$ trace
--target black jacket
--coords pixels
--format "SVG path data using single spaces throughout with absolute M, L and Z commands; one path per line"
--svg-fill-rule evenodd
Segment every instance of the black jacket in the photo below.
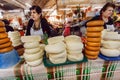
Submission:
M 50 28 L 48 23 L 46 19 L 44 18 L 42 18 L 41 21 L 41 27 L 44 34 L 46 32 L 48 35 L 49 37 L 51 33 L 50 32 Z M 30 30 L 34 22 L 34 20 L 30 19 L 28 23 L 27 30 L 26 31 L 26 35 L 31 35 L 30 32 Z

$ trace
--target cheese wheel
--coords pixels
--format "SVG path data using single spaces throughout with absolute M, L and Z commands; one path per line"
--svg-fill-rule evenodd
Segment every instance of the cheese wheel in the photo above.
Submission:
M 68 56 L 68 60 L 73 61 L 79 61 L 83 60 L 84 57 L 83 54 L 78 54 L 74 55 L 68 54 L 67 58 Z
M 26 49 L 25 48 L 25 53 L 29 54 L 33 54 L 39 52 L 40 51 L 40 47 L 36 47 L 38 48 Z
M 65 46 L 64 42 L 60 42 L 58 43 L 47 45 L 45 47 L 45 51 L 48 53 L 56 53 L 54 54 L 59 53 L 60 53 L 64 51 L 66 47 Z
M 41 50 L 38 52 L 33 54 L 29 54 L 25 53 L 23 55 L 25 59 L 25 60 L 29 62 L 34 61 L 41 58 L 41 56 L 42 58 L 44 53 L 43 50 Z
M 85 47 L 87 50 L 96 51 L 100 50 L 100 47 L 98 47 L 94 46 L 96 47 L 85 45 Z
M 0 27 L 4 27 L 5 25 L 3 21 L 0 21 Z
M 93 56 L 95 56 L 99 54 L 99 51 L 93 51 L 85 49 L 85 54 Z
M 0 27 L 0 34 L 2 32 L 6 32 L 5 28 L 4 27 Z
M 85 54 L 85 56 L 89 59 L 97 59 L 98 57 L 98 55 L 93 56 Z
M 117 49 L 108 49 L 102 48 L 100 49 L 101 53 L 102 54 L 108 57 L 118 57 L 120 55 L 120 51 Z
M 67 40 L 66 45 L 68 50 L 79 50 L 83 49 L 83 43 L 82 42 L 78 42 L 70 41 L 68 42 Z
M 95 37 L 101 37 L 101 32 L 87 32 L 86 36 L 89 37 L 97 38 Z
M 0 33 L 0 39 L 7 38 L 8 36 L 8 34 L 6 33 Z
M 12 45 L 12 42 L 10 41 L 6 43 L 0 45 L 0 49 L 3 48 L 5 48 Z
M 92 38 L 88 37 L 86 38 L 88 42 L 101 42 L 101 38 L 100 37 L 96 38 Z
M 39 42 L 28 42 L 24 43 L 24 48 L 29 49 L 39 47 Z
M 8 38 L 3 38 L 5 39 L 0 39 L 0 45 L 4 43 L 9 42 L 11 40 Z
M 67 56 L 67 54 L 66 49 L 64 52 L 57 54 L 52 54 L 48 53 L 49 57 L 53 58 L 51 59 L 56 59 L 61 58 Z
M 64 41 L 64 36 L 58 36 L 54 37 L 48 38 L 47 42 L 48 40 L 48 44 L 54 44 L 58 42 Z
M 8 32 L 8 36 L 11 37 L 20 37 L 20 33 L 17 31 L 11 31 L 13 32 Z
M 68 50 L 66 51 L 70 54 L 78 54 L 82 53 L 82 49 L 80 50 Z
M 41 41 L 41 37 L 39 36 L 22 36 L 21 39 L 22 42 L 33 42 L 38 41 L 36 42 Z
M 11 44 L 15 47 L 23 44 L 21 43 L 23 42 L 19 42 L 16 44 L 17 43 L 13 43 Z
M 120 41 L 104 41 L 106 40 L 102 41 L 102 46 L 105 48 L 112 49 L 116 49 L 120 48 Z
M 50 61 L 54 64 L 58 64 L 66 62 L 67 58 L 65 55 L 64 57 L 56 59 L 54 59 L 50 57 L 49 58 Z
M 99 32 L 103 30 L 105 28 L 102 26 L 98 26 L 96 27 L 87 27 L 87 32 Z
M 70 35 L 66 37 L 65 38 L 65 42 L 71 41 L 75 41 L 76 43 L 76 41 L 81 42 L 81 38 L 79 36 L 75 35 Z
M 102 44 L 98 42 L 87 42 L 86 44 L 89 46 L 98 47 Z
M 87 28 L 88 27 L 100 26 L 104 25 L 104 21 L 100 20 L 95 20 L 87 22 L 86 26 L 87 24 Z
M 40 59 L 30 62 L 26 61 L 29 66 L 33 66 L 34 67 L 40 65 L 42 62 L 43 58 L 40 58 Z
M 3 53 L 8 52 L 14 49 L 12 48 L 14 47 L 10 46 L 2 49 L 0 49 L 0 53 Z

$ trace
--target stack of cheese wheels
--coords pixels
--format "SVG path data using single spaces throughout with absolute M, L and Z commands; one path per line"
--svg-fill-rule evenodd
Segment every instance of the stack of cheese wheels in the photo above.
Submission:
M 39 36 L 22 36 L 21 39 L 24 44 L 24 46 L 25 50 L 23 55 L 28 65 L 32 66 L 36 66 L 40 64 L 41 64 L 41 63 L 43 59 L 44 52 L 43 48 L 40 47 L 40 43 L 39 42 L 41 41 L 41 37 Z
M 20 33 L 17 31 L 11 31 L 13 32 L 8 32 L 8 36 L 12 42 L 12 44 L 14 47 L 18 46 L 22 44 L 21 39 Z
M 103 30 L 107 32 L 104 32 L 103 38 L 101 39 L 103 39 L 101 43 L 101 47 L 102 46 L 100 50 L 101 52 L 101 54 L 105 55 L 103 56 L 112 57 L 116 57 L 120 56 L 120 34 L 119 34 L 116 32 L 108 32 L 105 30 Z
M 67 56 L 68 60 L 73 61 L 79 61 L 83 60 L 84 57 L 82 53 L 83 47 L 83 43 L 81 42 L 81 38 L 78 36 L 74 35 L 70 35 L 70 36 L 65 37 L 65 41 L 68 55 L 67 53 Z
M 5 53 L 13 50 L 13 48 L 12 43 L 8 37 L 8 34 L 6 32 L 5 26 L 3 22 L 1 20 L 0 22 L 0 53 Z
M 101 33 L 104 28 L 104 26 L 103 28 L 104 22 L 101 20 L 96 20 L 92 21 L 89 21 L 87 24 L 87 31 L 86 35 L 87 39 L 86 37 L 87 41 L 85 45 L 85 54 L 87 58 L 92 59 L 96 59 L 98 56 L 100 50 L 101 40 Z
M 48 41 L 48 45 L 45 46 L 45 50 L 47 55 L 48 55 L 50 61 L 54 64 L 58 64 L 66 62 L 67 58 L 66 46 L 64 42 L 63 43 L 64 37 L 62 36 L 55 36 L 57 37 L 49 38 Z M 50 42 L 51 40 L 52 42 Z M 54 40 L 55 41 L 53 41 L 53 40 Z

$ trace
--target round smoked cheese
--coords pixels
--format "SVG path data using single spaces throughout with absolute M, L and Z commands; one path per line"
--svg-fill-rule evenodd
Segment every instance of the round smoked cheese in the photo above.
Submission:
M 12 50 L 13 50 L 13 46 L 11 46 L 4 48 L 0 49 L 0 53 L 3 53 L 8 52 Z
M 2 44 L 10 41 L 10 38 L 3 38 L 5 39 L 0 39 L 0 46 Z
M 104 25 L 104 21 L 100 20 L 95 20 L 87 22 L 86 26 L 87 24 L 87 27 L 92 27 L 99 26 L 103 26 Z
M 102 26 L 98 26 L 96 27 L 87 27 L 87 32 L 99 32 L 103 30 L 105 28 Z
M 12 42 L 10 41 L 6 43 L 0 45 L 0 49 L 8 47 L 12 45 Z

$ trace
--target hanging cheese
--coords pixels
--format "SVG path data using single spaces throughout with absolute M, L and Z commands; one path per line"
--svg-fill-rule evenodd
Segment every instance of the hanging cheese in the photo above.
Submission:
M 86 25 L 90 27 L 99 26 L 104 25 L 104 21 L 100 20 L 92 20 L 94 21 L 87 22 L 87 24 Z
M 97 26 L 95 27 L 87 27 L 87 32 L 99 32 L 103 30 L 105 28 L 102 26 Z
M 89 37 L 94 37 L 92 38 L 100 37 L 101 36 L 101 32 L 87 32 L 86 36 Z

